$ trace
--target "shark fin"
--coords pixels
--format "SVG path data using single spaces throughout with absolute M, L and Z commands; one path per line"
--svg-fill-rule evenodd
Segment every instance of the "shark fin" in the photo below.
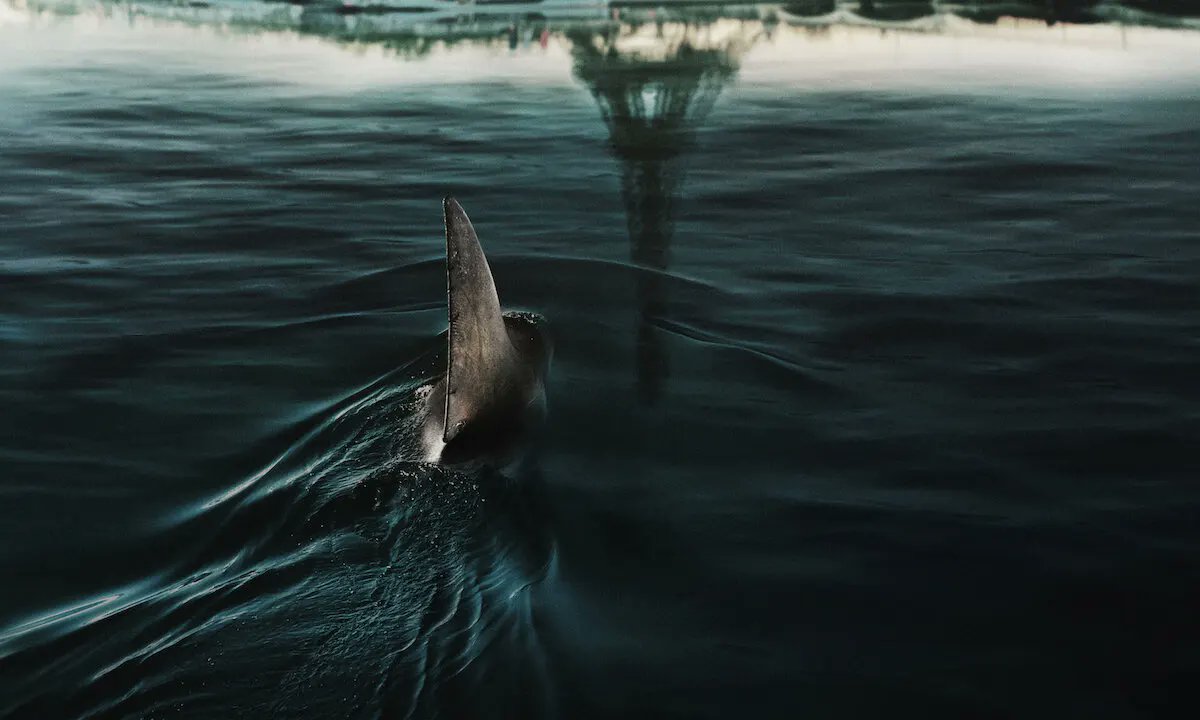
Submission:
M 491 271 L 471 222 L 457 201 L 446 196 L 444 206 L 447 253 L 447 281 L 449 316 L 448 353 L 443 440 L 448 443 L 470 424 L 485 415 L 501 396 L 516 360 L 516 352 L 508 334 Z

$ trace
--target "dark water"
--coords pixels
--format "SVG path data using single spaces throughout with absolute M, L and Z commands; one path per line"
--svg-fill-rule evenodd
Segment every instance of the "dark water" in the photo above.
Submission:
M 21 5 L 0 13 L 0 710 L 3 718 L 798 717 L 1190 717 L 1200 670 L 1200 379 L 1200 35 L 1191 30 L 916 15 L 918 26 L 876 25 L 862 13 L 820 21 L 767 8 L 627 13 L 620 24 L 594 9 L 561 18 L 468 17 L 402 31 L 327 11 L 272 5 L 234 16 L 200 8 L 80 6 L 66 19 Z M 548 426 L 529 465 L 512 475 L 453 473 L 417 462 L 412 434 L 418 397 L 446 359 L 440 196 L 452 191 L 474 217 L 506 304 L 546 315 L 556 343 Z

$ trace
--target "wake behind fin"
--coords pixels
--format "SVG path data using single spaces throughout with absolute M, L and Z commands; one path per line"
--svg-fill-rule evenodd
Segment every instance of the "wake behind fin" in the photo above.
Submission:
M 447 253 L 447 283 L 449 314 L 448 353 L 443 440 L 448 443 L 473 421 L 484 415 L 501 400 L 507 389 L 517 357 L 505 325 L 493 277 L 471 222 L 459 204 L 451 197 L 445 197 L 444 208 Z

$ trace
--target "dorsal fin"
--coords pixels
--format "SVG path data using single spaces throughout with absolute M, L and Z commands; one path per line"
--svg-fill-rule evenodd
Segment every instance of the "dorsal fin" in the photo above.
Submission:
M 487 412 L 502 391 L 515 359 L 515 352 L 506 328 L 493 278 L 471 222 L 459 204 L 452 197 L 445 197 L 444 204 L 446 237 L 449 320 L 448 348 L 449 353 L 443 440 L 449 442 L 474 420 Z

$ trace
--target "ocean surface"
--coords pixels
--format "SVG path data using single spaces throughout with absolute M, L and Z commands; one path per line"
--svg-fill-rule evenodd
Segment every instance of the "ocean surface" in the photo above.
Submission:
M 407 0 L 371 6 L 3 0 L 0 4 L 0 718 L 1143 718 L 1196 717 L 1200 651 L 1200 24 L 1183 3 L 986 5 L 948 9 L 913 3 L 628 7 L 558 3 L 477 6 Z M 422 395 L 444 366 L 446 314 L 441 197 L 454 194 L 474 220 L 505 305 L 545 315 L 555 344 L 547 425 L 517 472 L 455 471 L 419 462 L 413 437 Z

